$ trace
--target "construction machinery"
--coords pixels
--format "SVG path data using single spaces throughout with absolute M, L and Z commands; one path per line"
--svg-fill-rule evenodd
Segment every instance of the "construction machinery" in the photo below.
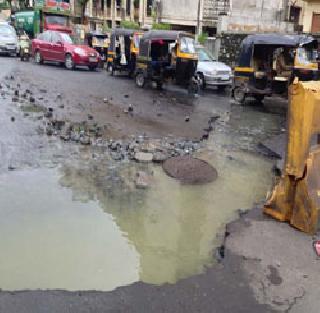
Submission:
M 284 169 L 281 177 L 265 205 L 264 212 L 265 213 L 283 222 L 288 222 L 293 226 L 302 231 L 309 234 L 313 234 L 318 230 L 319 226 L 320 194 L 320 142 L 319 138 L 320 130 L 320 81 L 300 81 L 297 77 L 289 88 L 288 129 L 287 154 Z

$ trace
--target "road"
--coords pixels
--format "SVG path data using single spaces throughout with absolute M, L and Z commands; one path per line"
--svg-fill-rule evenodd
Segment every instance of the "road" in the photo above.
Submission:
M 285 224 L 278 223 L 262 215 L 263 197 L 256 195 L 242 203 L 242 196 L 251 189 L 256 193 L 268 192 L 259 189 L 270 187 L 272 160 L 261 155 L 258 143 L 282 132 L 285 124 L 285 107 L 269 99 L 263 108 L 252 102 L 246 107 L 240 107 L 230 101 L 229 95 L 208 91 L 196 98 L 190 98 L 185 91 L 172 87 L 159 91 L 149 88 L 142 90 L 136 88 L 133 82 L 123 77 L 113 78 L 101 71 L 93 73 L 85 70 L 69 71 L 54 65 L 37 66 L 10 58 L 0 58 L 0 80 L 4 93 L 1 100 L 2 108 L 0 113 L 1 173 L 2 198 L 11 198 L 7 202 L 2 200 L 0 214 L 2 221 L 0 247 L 2 251 L 0 266 L 0 313 L 26 313 L 55 312 L 63 313 L 100 312 L 170 312 L 174 313 L 217 312 L 235 313 L 266 312 L 319 312 L 318 282 L 320 277 L 319 262 L 312 248 L 312 238 L 296 231 Z M 99 147 L 91 147 L 63 142 L 56 136 L 46 135 L 46 131 L 38 131 L 49 121 L 42 116 L 50 108 L 55 120 L 75 124 L 88 120 L 97 124 L 102 130 L 101 138 L 125 141 L 143 135 L 149 138 L 200 141 L 211 116 L 219 116 L 219 121 L 208 142 L 204 142 L 199 155 L 209 160 L 216 159 L 224 164 L 235 163 L 229 171 L 221 171 L 221 199 L 232 198 L 233 211 L 255 207 L 249 213 L 240 215 L 230 214 L 219 222 L 219 232 L 215 231 L 208 236 L 210 261 L 194 265 L 190 261 L 199 260 L 198 256 L 204 248 L 203 238 L 196 244 L 198 233 L 189 229 L 201 225 L 200 233 L 205 232 L 204 222 L 197 224 L 185 220 L 203 217 L 194 213 L 194 202 L 204 203 L 213 209 L 215 204 L 201 199 L 204 189 L 186 189 L 187 200 L 170 198 L 164 203 L 174 210 L 176 205 L 192 210 L 187 217 L 179 211 L 177 245 L 183 253 L 173 258 L 173 252 L 163 254 L 169 265 L 157 269 L 157 263 L 150 263 L 150 253 L 162 258 L 161 250 L 171 246 L 170 241 L 174 241 L 171 220 L 175 218 L 169 211 L 160 224 L 156 210 L 145 220 L 135 212 L 124 212 L 128 205 L 137 212 L 143 206 L 151 210 L 145 198 L 136 200 L 136 191 L 130 193 L 129 201 L 123 194 L 127 192 L 121 183 L 110 196 L 102 179 L 110 161 L 103 158 L 107 151 Z M 61 245 L 63 241 L 81 246 L 70 269 L 81 265 L 81 258 L 87 260 L 89 254 L 98 253 L 96 261 L 103 258 L 101 250 L 108 249 L 116 239 L 112 237 L 107 246 L 96 246 L 93 239 L 86 247 L 86 241 L 94 233 L 97 242 L 102 233 L 98 223 L 106 214 L 101 212 L 93 221 L 96 225 L 85 228 L 86 223 L 71 215 L 71 199 L 68 206 L 59 201 L 63 214 L 58 223 L 51 211 L 47 222 L 34 208 L 35 204 L 30 185 L 35 181 L 43 196 L 39 196 L 40 206 L 59 197 L 49 178 L 52 168 L 62 169 L 63 175 L 58 175 L 63 188 L 72 190 L 72 202 L 82 203 L 85 207 L 75 207 L 87 217 L 87 208 L 98 199 L 102 208 L 103 197 L 107 198 L 105 212 L 111 214 L 112 219 L 140 253 L 140 278 L 132 278 L 131 282 L 115 283 L 109 291 L 101 291 L 97 288 L 79 288 L 79 292 L 60 287 L 54 277 L 56 271 L 54 262 L 51 266 L 53 274 L 40 288 L 29 288 L 31 277 L 35 284 L 43 278 L 42 265 L 29 257 L 36 252 L 36 258 L 57 261 L 45 247 L 48 243 Z M 25 100 L 12 100 L 17 89 L 20 96 L 28 89 L 32 92 L 38 111 L 31 110 Z M 73 234 L 73 225 L 77 223 L 84 223 L 74 234 L 78 235 L 87 228 L 88 234 L 79 241 L 67 239 Z M 130 256 L 129 252 L 117 259 L 117 249 L 111 249 L 116 262 L 123 263 L 125 276 Z M 76 247 L 70 244 L 59 260 L 67 266 L 69 249 L 76 253 Z M 30 271 L 31 276 L 26 280 L 18 276 L 20 264 L 27 263 L 24 272 Z M 44 242 L 35 248 L 32 243 L 21 239 L 30 235 L 37 242 L 42 235 Z M 18 221 L 25 214 L 45 226 L 36 232 L 37 225 L 28 220 Z M 155 277 L 161 278 L 171 271 L 176 271 L 174 280 L 166 279 L 157 284 Z M 144 242 L 150 233 L 159 227 L 153 238 L 158 244 L 149 249 L 152 242 Z M 52 242 L 46 234 L 57 228 L 61 231 L 61 237 L 56 233 Z M 231 191 L 223 187 L 227 180 L 224 175 L 232 177 Z M 90 277 L 85 275 L 78 280 L 80 286 L 85 286 Z M 67 230 L 63 229 L 63 221 L 70 219 L 67 210 L 72 218 Z M 212 243 L 216 235 L 220 238 L 217 251 Z M 164 180 L 171 188 L 184 189 L 170 181 Z M 155 172 L 154 177 L 158 180 L 158 168 L 142 167 Z M 112 280 L 113 275 L 100 277 L 102 282 Z M 240 177 L 252 178 L 252 185 L 248 185 Z M 168 238 L 159 245 L 158 238 L 168 234 Z M 32 270 L 32 263 L 39 264 L 39 270 Z M 151 201 L 155 207 L 160 199 L 156 198 Z M 128 162 L 118 166 L 120 173 Z M 70 164 L 79 166 L 74 173 Z M 164 186 L 157 181 L 155 185 L 159 189 Z M 91 264 L 85 263 L 84 268 L 90 270 Z M 13 256 L 13 245 L 19 247 Z M 266 181 L 260 186 L 264 178 L 258 175 L 266 175 Z M 249 207 L 239 207 L 243 204 L 252 203 Z M 12 212 L 3 205 L 12 205 Z M 24 255 L 25 261 L 15 262 Z M 178 263 L 184 266 L 172 269 Z M 138 232 L 144 228 L 143 236 Z M 114 236 L 109 232 L 104 236 Z M 21 208 L 16 212 L 15 205 Z M 5 288 L 12 285 L 18 288 Z M 128 222 L 124 217 L 128 213 Z M 135 223 L 138 229 L 133 229 Z

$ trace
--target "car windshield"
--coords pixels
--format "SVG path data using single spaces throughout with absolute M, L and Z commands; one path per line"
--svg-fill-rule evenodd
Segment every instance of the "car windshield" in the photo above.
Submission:
M 189 37 L 182 37 L 180 40 L 180 51 L 183 53 L 195 53 L 195 42 L 193 38 Z
M 14 36 L 14 32 L 13 29 L 9 26 L 5 25 L 1 25 L 0 28 L 0 35 L 9 36 Z
M 54 25 L 67 26 L 67 17 L 65 16 L 48 15 L 47 15 L 45 18 L 48 25 Z
M 207 50 L 203 48 L 199 48 L 198 50 L 197 48 L 197 51 L 200 63 L 201 62 L 211 62 L 215 61 L 215 59 L 211 53 Z
M 68 34 L 62 33 L 60 33 L 60 35 L 62 39 L 63 42 L 72 44 L 73 42 L 71 38 Z

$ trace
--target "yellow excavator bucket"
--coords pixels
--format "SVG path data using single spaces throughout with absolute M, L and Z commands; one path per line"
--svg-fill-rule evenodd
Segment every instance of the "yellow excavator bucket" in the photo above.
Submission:
M 265 205 L 264 212 L 281 221 L 288 222 L 293 226 L 302 231 L 313 235 L 319 229 L 320 191 L 320 147 L 318 138 L 320 133 L 320 82 L 316 81 L 306 82 L 300 82 L 296 79 L 289 89 L 288 130 L 288 139 L 286 161 L 282 176 Z

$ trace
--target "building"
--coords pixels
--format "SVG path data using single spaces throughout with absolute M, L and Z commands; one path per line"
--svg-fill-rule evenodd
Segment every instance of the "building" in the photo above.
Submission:
M 295 0 L 297 1 L 289 0 L 289 15 L 290 21 L 294 22 L 296 26 L 296 29 L 305 33 L 320 34 L 320 0 Z

